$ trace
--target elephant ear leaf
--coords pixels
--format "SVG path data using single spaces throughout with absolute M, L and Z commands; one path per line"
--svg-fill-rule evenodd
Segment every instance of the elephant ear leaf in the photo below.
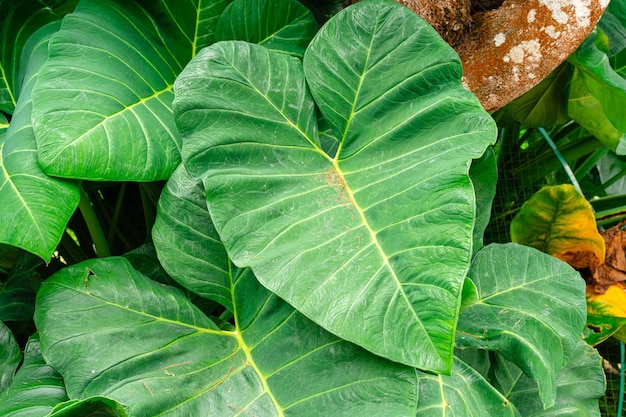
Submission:
M 461 60 L 430 26 L 407 9 L 393 2 L 361 2 L 340 12 L 323 27 L 310 44 L 302 60 L 255 45 L 233 41 L 218 42 L 202 51 L 186 68 L 176 82 L 175 115 L 183 137 L 183 160 L 191 175 L 204 181 L 212 220 L 235 265 L 252 268 L 260 282 L 324 328 L 375 353 L 401 363 L 433 371 L 450 372 L 453 355 L 453 335 L 459 309 L 462 284 L 469 266 L 475 217 L 474 191 L 467 172 L 472 159 L 480 157 L 495 138 L 495 124 L 473 96 L 461 87 Z M 325 152 L 319 132 L 337 140 L 332 155 Z M 318 113 L 323 114 L 324 128 L 318 127 Z
M 556 396 L 556 375 L 569 361 L 577 346 L 586 321 L 585 284 L 579 274 L 565 263 L 531 248 L 511 243 L 504 245 L 489 245 L 477 254 L 470 269 L 468 285 L 473 286 L 472 297 L 466 297 L 464 308 L 459 317 L 456 345 L 497 351 L 505 358 L 520 367 L 528 377 L 536 382 L 541 399 L 546 407 L 554 405 Z M 501 277 L 509 277 L 504 282 Z
M 234 0 L 226 9 L 219 19 L 215 31 L 215 41 L 228 40 L 241 40 L 262 45 L 273 50 L 283 51 L 298 56 L 302 57 L 308 44 L 318 30 L 318 26 L 311 12 L 297 0 Z
M 39 292 L 35 319 L 42 336 L 42 350 L 46 358 L 62 374 L 71 398 L 81 400 L 97 396 L 105 396 L 128 406 L 130 415 L 203 415 L 209 409 L 215 416 L 241 416 L 246 415 L 296 417 L 374 415 L 397 417 L 415 415 L 418 385 L 414 369 L 378 357 L 325 331 L 258 283 L 248 268 L 241 270 L 234 268 L 230 283 L 234 318 L 233 330 L 222 330 L 189 301 L 180 291 L 154 282 L 132 268 L 126 259 L 112 258 L 91 260 L 64 269 L 46 281 Z M 119 348 L 97 350 L 103 344 Z M 370 394 L 385 392 L 384 399 Z M 63 300 L 73 299 L 71 306 Z
M 451 376 L 439 375 L 417 372 L 420 383 L 420 399 L 417 416 L 422 417 L 469 416 L 477 416 L 522 417 L 515 406 L 509 402 L 505 396 L 490 385 L 488 381 L 473 368 L 455 357 Z
M 32 112 L 32 90 L 37 80 L 39 71 L 46 59 L 49 41 L 60 26 L 60 22 L 52 22 L 35 33 L 24 46 L 22 56 L 25 63 L 23 85 L 11 123 L 5 131 L 0 126 L 0 200 L 3 204 L 3 209 L 0 213 L 0 242 L 18 247 L 36 255 L 46 261 L 50 260 L 54 251 L 59 243 L 69 220 L 79 203 L 79 185 L 73 182 L 48 176 L 40 169 L 35 137 L 31 120 Z
M 149 181 L 167 178 L 179 163 L 180 136 L 176 128 L 171 108 L 173 82 L 185 63 L 178 60 L 176 53 L 165 46 L 162 33 L 146 10 L 133 2 L 94 0 L 81 0 L 74 12 L 65 16 L 60 30 L 50 40 L 49 57 L 39 73 L 39 78 L 33 93 L 33 126 L 36 136 L 41 167 L 49 175 L 78 179 Z

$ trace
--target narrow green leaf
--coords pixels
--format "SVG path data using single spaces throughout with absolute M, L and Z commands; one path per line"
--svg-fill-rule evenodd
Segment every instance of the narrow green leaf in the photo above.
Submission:
M 318 26 L 311 12 L 297 0 L 234 0 L 226 9 L 219 19 L 215 31 L 215 41 L 230 40 L 241 40 L 259 44 L 273 50 L 287 52 L 297 56 L 303 56 L 307 46 L 318 30 Z
M 153 241 L 160 261 L 166 271 L 181 285 L 197 294 L 220 303 L 231 311 L 233 310 L 230 283 L 230 264 L 225 250 L 210 219 L 204 189 L 202 183 L 191 178 L 182 163 L 168 181 L 159 201 L 157 216 L 152 232 Z
M 600 178 L 602 184 L 605 184 L 604 191 L 607 195 L 617 195 L 626 194 L 626 163 L 619 157 L 613 153 L 608 153 L 600 159 L 596 165 Z
M 459 347 L 472 347 L 498 351 L 508 360 L 516 364 L 538 384 L 541 399 L 547 408 L 555 403 L 556 391 L 556 375 L 568 362 L 579 343 L 586 319 L 585 284 L 578 273 L 566 264 L 551 256 L 542 253 L 532 248 L 510 243 L 505 245 L 489 245 L 476 255 L 468 276 L 476 286 L 478 297 L 473 303 L 467 302 L 459 318 L 457 341 Z
M 522 417 L 514 406 L 506 398 L 489 384 L 477 371 L 460 360 L 455 358 L 451 376 L 429 374 L 418 372 L 420 384 L 420 401 L 418 405 L 417 416 L 422 417 L 455 417 L 478 416 L 495 416 L 502 417 L 511 416 Z
M 167 178 L 179 163 L 180 139 L 171 110 L 173 82 L 185 63 L 178 61 L 176 55 L 165 47 L 162 36 L 151 16 L 136 3 L 98 0 L 81 0 L 74 12 L 65 17 L 60 31 L 50 39 L 49 57 L 42 69 L 33 92 L 33 121 L 42 169 L 50 175 L 81 179 L 150 181 Z
M 61 376 L 44 361 L 40 351 L 39 340 L 38 336 L 32 336 L 27 344 L 24 354 L 24 360 L 8 389 L 0 394 L 0 414 L 4 417 L 42 417 L 48 415 L 56 405 L 68 399 Z
M 220 42 L 203 50 L 186 68 L 177 81 L 175 107 L 178 125 L 184 137 L 183 158 L 190 175 L 204 180 L 211 217 L 235 265 L 251 267 L 261 283 L 329 331 L 392 360 L 429 370 L 450 372 L 455 328 L 461 289 L 471 254 L 475 209 L 474 192 L 468 174 L 471 159 L 480 157 L 495 137 L 495 124 L 473 96 L 460 86 L 460 60 L 429 26 L 406 8 L 391 2 L 365 2 L 350 6 L 327 23 L 310 44 L 302 64 L 299 59 L 252 44 L 233 41 Z M 317 124 L 316 102 L 340 144 L 334 157 L 324 152 Z
M 21 350 L 10 329 L 0 322 L 0 393 L 6 390 L 10 385 L 18 366 L 22 359 Z
M 223 331 L 191 304 L 178 290 L 155 283 L 133 269 L 123 257 L 88 261 L 62 270 L 46 281 L 39 292 L 35 321 L 42 334 L 42 349 L 50 363 L 62 374 L 72 399 L 82 399 L 94 396 L 106 396 L 129 406 L 131 415 L 189 415 L 244 416 L 353 416 L 357 413 L 370 416 L 402 417 L 415 415 L 418 388 L 414 369 L 384 360 L 330 334 L 298 313 L 294 309 L 258 284 L 249 269 L 236 271 L 232 282 L 235 330 Z M 103 345 L 117 348 L 102 350 Z
M 38 72 L 46 58 L 49 38 L 59 29 L 59 22 L 53 22 L 43 28 L 31 37 L 24 48 L 24 56 L 29 56 L 23 89 L 10 125 L 5 133 L 0 133 L 0 200 L 4 204 L 0 213 L 0 242 L 21 248 L 38 256 L 46 261 L 50 260 L 54 250 L 60 241 L 66 225 L 78 205 L 79 197 L 79 186 L 72 182 L 48 177 L 39 167 L 36 143 L 31 121 L 32 109 L 31 91 L 37 79 Z

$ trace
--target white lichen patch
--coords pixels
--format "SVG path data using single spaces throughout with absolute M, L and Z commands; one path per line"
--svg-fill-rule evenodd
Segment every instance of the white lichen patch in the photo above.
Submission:
M 499 33 L 495 35 L 494 39 L 494 43 L 496 47 L 498 47 L 502 45 L 505 41 L 506 39 L 506 35 L 503 33 Z
M 551 25 L 544 27 L 541 30 L 543 31 L 549 36 L 553 39 L 556 39 L 560 37 L 561 35 L 561 31 L 557 31 L 555 27 Z
M 527 22 L 529 23 L 533 23 L 536 19 L 536 9 L 531 9 L 528 13 L 527 18 Z
M 534 73 L 530 72 L 527 75 L 529 79 L 535 79 L 535 77 L 536 77 Z
M 525 62 L 536 63 L 542 58 L 540 42 L 536 39 L 524 41 L 517 45 L 513 46 L 503 58 L 504 62 L 512 62 L 518 64 Z
M 546 7 L 550 10 L 551 14 L 553 20 L 560 24 L 565 25 L 570 21 L 570 16 L 574 17 L 575 24 L 580 27 L 586 27 L 590 25 L 591 5 L 593 0 L 539 0 L 539 3 Z

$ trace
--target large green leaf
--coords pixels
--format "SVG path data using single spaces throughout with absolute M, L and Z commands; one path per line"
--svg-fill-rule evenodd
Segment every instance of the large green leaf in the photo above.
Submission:
M 591 130 L 598 128 L 593 124 L 597 122 L 599 105 L 602 111 L 602 116 L 619 132 L 626 133 L 626 117 L 621 109 L 622 105 L 626 99 L 626 80 L 613 69 L 606 53 L 597 48 L 595 41 L 595 35 L 593 34 L 567 59 L 578 69 L 574 76 L 579 77 L 588 93 L 583 93 L 577 89 L 572 90 L 573 95 L 571 99 L 575 100 L 579 97 L 583 97 L 587 103 L 586 107 L 580 108 L 576 107 L 576 102 L 568 104 L 568 115 L 582 126 Z M 609 142 L 605 143 L 619 154 L 626 153 L 626 145 L 620 140 L 619 144 Z M 590 106 L 587 94 L 598 100 L 596 105 Z M 591 107 L 594 111 L 584 111 L 584 109 Z M 575 105 L 570 111 L 569 107 L 573 104 Z M 602 136 L 597 139 L 606 140 Z M 604 128 L 605 132 L 609 128 Z
M 325 25 L 307 49 L 304 61 L 251 44 L 227 40 L 210 46 L 195 57 L 176 82 L 175 114 L 184 139 L 183 154 L 186 167 L 195 178 L 203 178 L 212 219 L 236 266 L 250 266 L 263 284 L 329 331 L 390 359 L 429 370 L 451 372 L 453 340 L 462 283 L 469 265 L 475 210 L 474 192 L 467 172 L 472 158 L 479 158 L 495 137 L 495 124 L 460 82 L 461 66 L 457 56 L 422 19 L 396 3 L 375 1 L 358 3 L 344 10 Z M 334 156 L 325 153 L 318 132 L 315 103 L 340 143 Z
M 420 390 L 420 399 L 417 416 L 422 417 L 470 417 L 495 416 L 499 417 L 514 416 L 519 417 L 520 415 L 515 406 L 509 402 L 507 398 L 490 385 L 475 369 L 469 366 L 459 359 L 455 359 L 451 376 L 436 375 L 419 372 Z
M 56 405 L 68 399 L 61 376 L 45 362 L 40 352 L 39 340 L 37 336 L 30 338 L 24 353 L 24 360 L 8 389 L 0 394 L 0 414 L 4 417 L 42 417 L 48 415 Z
M 210 219 L 206 202 L 205 193 L 201 181 L 196 181 L 191 178 L 182 163 L 168 181 L 159 201 L 157 216 L 152 232 L 153 241 L 161 264 L 170 275 L 183 286 L 202 296 L 220 303 L 231 311 L 233 310 L 230 283 L 230 265 L 224 248 Z
M 108 258 L 101 260 L 91 260 L 62 270 L 45 282 L 39 294 L 35 321 L 42 334 L 42 348 L 47 360 L 63 375 L 70 398 L 80 399 L 98 395 L 109 397 L 129 406 L 131 415 L 193 415 L 240 416 L 250 414 L 260 416 L 352 416 L 357 415 L 399 417 L 415 415 L 418 388 L 414 369 L 384 360 L 330 334 L 304 317 L 283 301 L 259 285 L 249 269 L 233 271 L 231 284 L 235 331 L 223 331 L 191 304 L 178 290 L 155 283 L 133 269 L 125 258 Z
M 302 57 L 308 44 L 318 30 L 318 26 L 311 12 L 297 0 L 234 0 L 226 9 L 218 21 L 215 31 L 215 41 L 228 40 L 242 40 L 262 45 L 270 49 L 287 52 Z
M 52 178 L 43 173 L 38 164 L 37 148 L 31 121 L 32 106 L 31 91 L 37 79 L 38 72 L 46 58 L 49 38 L 58 30 L 59 22 L 53 22 L 40 30 L 30 38 L 24 49 L 24 56 L 29 57 L 23 87 L 10 125 L 5 133 L 0 132 L 0 200 L 3 204 L 0 213 L 0 241 L 23 249 L 49 261 L 53 252 L 60 241 L 66 225 L 78 205 L 79 193 L 78 185 L 64 180 Z
M 10 384 L 17 368 L 22 359 L 21 350 L 10 329 L 0 322 L 0 393 L 6 390 Z
M 37 0 L 4 1 L 0 10 L 0 111 L 12 114 L 19 96 L 22 82 L 24 68 L 20 68 L 20 56 L 25 43 L 35 31 L 49 22 L 60 19 L 61 15 L 56 13 L 51 8 L 45 7 Z
M 175 0 L 138 0 L 154 17 L 160 27 L 166 35 L 164 41 L 169 49 L 178 57 L 179 62 L 187 62 L 201 49 L 212 43 L 217 22 L 224 10 L 232 0 L 189 0 L 185 1 Z M 236 18 L 241 19 L 242 15 Z
M 511 243 L 504 245 L 490 245 L 477 254 L 470 270 L 468 283 L 473 289 L 473 297 L 464 298 L 464 308 L 459 317 L 457 343 L 459 347 L 472 347 L 498 351 L 508 360 L 516 364 L 538 384 L 541 399 L 546 407 L 554 405 L 556 394 L 556 375 L 569 361 L 579 342 L 586 320 L 585 283 L 577 272 L 562 261 L 531 248 Z
M 580 339 L 567 366 L 559 371 L 556 380 L 556 386 L 557 392 L 555 404 L 546 409 L 539 398 L 537 385 L 530 379 L 524 375 L 518 367 L 498 356 L 493 374 L 501 381 L 505 381 L 502 388 L 506 395 L 518 408 L 523 415 L 529 417 L 577 416 L 586 417 L 599 417 L 600 413 L 598 400 L 605 394 L 605 381 L 600 357 L 595 350 Z
M 167 178 L 179 163 L 180 139 L 171 110 L 173 82 L 185 63 L 177 60 L 176 54 L 165 47 L 163 36 L 148 13 L 133 2 L 94 0 L 81 0 L 75 11 L 64 18 L 61 30 L 52 37 L 49 48 L 49 58 L 39 73 L 39 78 L 33 93 L 33 126 L 35 130 L 41 166 L 46 173 L 63 177 L 99 180 L 125 180 L 148 181 Z

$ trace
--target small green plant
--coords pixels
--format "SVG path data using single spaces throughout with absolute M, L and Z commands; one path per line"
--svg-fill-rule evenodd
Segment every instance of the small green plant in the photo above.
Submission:
M 10 46 L 22 60 L 12 59 L 0 109 L 9 116 L 0 135 L 1 241 L 50 261 L 54 256 L 71 264 L 45 279 L 37 294 L 34 315 L 37 333 L 29 339 L 22 366 L 18 344 L 7 326 L 0 328 L 6 360 L 0 366 L 0 412 L 6 415 L 33 410 L 31 415 L 230 416 L 442 416 L 447 415 L 536 416 L 567 412 L 595 416 L 605 384 L 598 354 L 580 338 L 586 321 L 584 283 L 577 272 L 561 261 L 531 248 L 510 244 L 482 246 L 497 178 L 495 157 L 496 123 L 461 85 L 461 65 L 457 55 L 420 17 L 391 1 L 365 1 L 341 11 L 320 28 L 310 12 L 298 2 L 287 0 L 246 0 L 182 3 L 167 0 L 130 2 L 80 0 L 69 14 L 13 4 L 4 20 L 34 33 Z M 166 180 L 154 215 L 149 214 L 149 187 L 141 188 L 150 243 L 122 256 L 108 256 L 119 210 L 111 217 L 112 231 L 105 231 L 88 188 L 102 202 L 111 183 L 154 182 Z M 78 235 L 65 230 L 78 204 L 98 256 L 75 264 L 77 249 L 88 251 Z M 15 281 L 33 269 L 13 263 L 8 276 Z M 59 246 L 65 233 L 75 243 Z

